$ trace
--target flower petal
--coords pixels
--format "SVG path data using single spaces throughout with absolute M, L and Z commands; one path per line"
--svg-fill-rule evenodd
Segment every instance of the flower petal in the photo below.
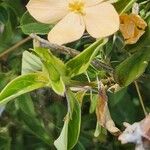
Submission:
M 147 28 L 147 23 L 138 15 L 134 14 L 130 14 L 131 19 L 135 24 L 136 26 L 144 30 L 145 30 L 146 26 Z
M 38 21 L 44 23 L 54 23 L 62 18 L 68 13 L 67 6 L 68 2 L 67 4 L 66 0 L 30 0 L 27 5 L 27 9 L 32 16 Z
M 84 18 L 86 26 L 86 28 L 88 32 L 92 37 L 96 38 L 100 38 L 108 36 L 116 32 L 119 28 L 119 16 L 116 11 L 114 7 L 110 3 L 104 2 L 92 7 L 88 7 L 86 10 L 86 14 Z
M 78 14 L 74 13 L 69 13 L 68 15 L 59 22 L 58 23 L 50 32 L 48 35 L 48 40 L 53 43 L 59 44 L 59 45 L 67 43 L 72 42 L 79 39 L 83 34 L 85 30 L 85 25 L 83 19 L 83 17 Z
M 126 44 L 135 44 L 145 32 L 146 31 L 140 30 L 137 28 L 135 28 L 135 31 L 134 36 L 126 40 L 125 41 Z
M 134 23 L 133 22 L 129 22 L 129 24 L 120 24 L 120 30 L 124 38 L 124 39 L 128 39 L 134 36 L 135 29 L 136 27 Z
M 98 4 L 104 1 L 105 0 L 85 0 L 86 7 L 87 6 L 93 6 Z
M 84 0 L 87 7 L 93 6 L 99 4 L 103 2 L 114 3 L 116 1 L 114 0 Z

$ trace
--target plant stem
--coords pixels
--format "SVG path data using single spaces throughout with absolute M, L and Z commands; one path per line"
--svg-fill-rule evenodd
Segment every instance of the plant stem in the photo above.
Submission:
M 42 47 L 49 48 L 52 52 L 57 53 L 68 55 L 71 57 L 74 57 L 78 55 L 79 53 L 80 55 L 80 52 L 74 49 L 68 47 L 55 44 L 51 43 L 48 41 L 40 37 L 35 34 L 31 34 L 30 37 L 40 42 L 40 46 Z M 92 64 L 96 69 L 101 70 L 99 69 L 104 69 L 105 71 L 109 73 L 113 73 L 114 69 L 112 68 L 108 65 L 104 63 L 97 59 L 94 59 L 92 62 Z
M 49 48 L 52 52 L 57 53 L 65 54 L 66 56 L 66 54 L 72 57 L 73 57 L 79 54 L 80 52 L 74 49 L 64 46 L 59 45 L 57 44 L 51 43 L 48 41 L 40 37 L 35 34 L 30 34 L 30 37 L 40 42 L 40 46 L 45 48 Z
M 3 50 L 5 51 L 0 54 L 0 58 L 13 51 L 28 41 L 32 39 L 32 38 L 28 36 L 29 37 L 27 37 L 24 39 L 20 41 L 11 47 L 5 50 Z
M 147 116 L 148 113 L 147 113 L 143 102 L 142 95 L 141 95 L 139 87 L 137 81 L 134 81 L 135 86 L 138 94 L 141 105 L 145 116 Z

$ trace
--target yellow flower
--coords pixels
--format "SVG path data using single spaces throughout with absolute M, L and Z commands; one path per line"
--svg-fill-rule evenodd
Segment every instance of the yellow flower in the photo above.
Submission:
M 56 24 L 53 29 L 49 32 L 48 36 L 48 40 L 53 43 L 59 44 L 63 44 L 67 43 L 80 39 L 86 29 L 87 31 L 92 37 L 97 38 L 102 38 L 110 35 L 116 32 L 119 28 L 119 17 L 115 9 L 112 4 L 109 3 L 111 2 L 103 2 L 107 0 L 30 0 L 26 7 L 31 15 L 37 20 L 40 22 L 49 24 L 56 23 Z
M 120 16 L 120 30 L 125 40 L 125 43 L 128 44 L 132 44 L 136 43 L 139 39 L 144 33 L 146 31 L 144 31 L 147 25 L 147 24 L 140 16 L 136 14 L 132 14 L 128 15 L 126 14 L 124 14 Z

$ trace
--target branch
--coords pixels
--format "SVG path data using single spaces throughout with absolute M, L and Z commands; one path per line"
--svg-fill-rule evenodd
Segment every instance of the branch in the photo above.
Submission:
M 30 38 L 32 37 L 27 36 L 29 37 L 27 37 L 24 39 L 20 41 L 11 47 L 5 50 L 3 50 L 5 51 L 0 54 L 0 58 L 11 52 L 15 50 L 22 45 L 32 39 Z
M 61 46 L 56 44 L 51 43 L 48 41 L 40 37 L 35 34 L 30 34 L 30 37 L 40 42 L 40 46 L 42 47 L 51 49 L 52 52 L 64 54 L 66 55 L 66 54 L 72 57 L 73 57 L 79 54 L 80 52 L 76 50 L 65 46 Z
M 40 42 L 40 46 L 45 48 L 49 48 L 52 52 L 57 53 L 68 55 L 72 57 L 74 57 L 78 55 L 79 53 L 80 55 L 80 52 L 76 50 L 65 46 L 61 46 L 56 44 L 51 43 L 48 41 L 40 37 L 35 34 L 31 34 L 30 37 Z M 109 73 L 113 73 L 114 69 L 112 68 L 108 65 L 104 63 L 97 59 L 96 59 L 92 61 L 92 64 L 95 68 L 99 70 L 99 69 L 103 69 L 107 72 Z

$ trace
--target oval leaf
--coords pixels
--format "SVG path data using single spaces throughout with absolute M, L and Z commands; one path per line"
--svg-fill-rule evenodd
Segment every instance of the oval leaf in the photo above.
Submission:
M 47 72 L 49 77 L 49 81 L 50 85 L 55 92 L 60 95 L 64 95 L 65 89 L 65 84 L 64 86 L 63 76 L 64 76 L 66 69 L 65 71 L 65 66 L 63 62 L 52 54 L 48 49 L 42 48 L 35 48 L 35 51 L 38 55 L 43 63 L 44 66 L 46 71 Z
M 20 24 L 21 24 L 20 26 L 22 30 L 25 34 L 30 34 L 32 33 L 41 34 L 45 35 L 43 34 L 48 34 L 48 33 L 51 29 L 53 26 L 48 24 L 45 24 L 38 22 L 32 17 L 31 16 L 27 11 L 22 17 L 21 20 Z
M 121 86 L 127 86 L 135 80 L 140 76 L 142 75 L 146 68 L 148 64 L 148 62 L 150 59 L 150 48 L 148 48 L 143 50 L 142 50 L 134 54 L 121 63 L 119 66 L 117 66 L 115 73 L 115 77 L 118 82 Z
M 23 94 L 34 90 L 45 86 L 48 84 L 48 80 L 43 74 L 43 73 L 38 72 L 40 73 L 34 73 L 20 76 L 13 80 L 1 91 L 0 96 L 0 104 L 6 103 L 11 100 Z
M 69 105 L 68 106 L 69 108 L 71 103 L 71 107 L 72 108 L 68 109 L 68 112 L 65 118 L 65 122 L 61 133 L 57 140 L 54 143 L 55 147 L 59 150 L 71 150 L 76 144 L 78 140 L 80 131 L 81 119 L 81 107 L 78 101 L 73 93 L 69 90 L 65 93 L 67 93 L 67 100 Z
M 86 71 L 95 55 L 96 55 L 98 51 L 106 42 L 106 40 L 98 40 L 78 55 L 66 63 L 67 72 L 67 76 L 68 75 L 72 77 L 83 73 Z

